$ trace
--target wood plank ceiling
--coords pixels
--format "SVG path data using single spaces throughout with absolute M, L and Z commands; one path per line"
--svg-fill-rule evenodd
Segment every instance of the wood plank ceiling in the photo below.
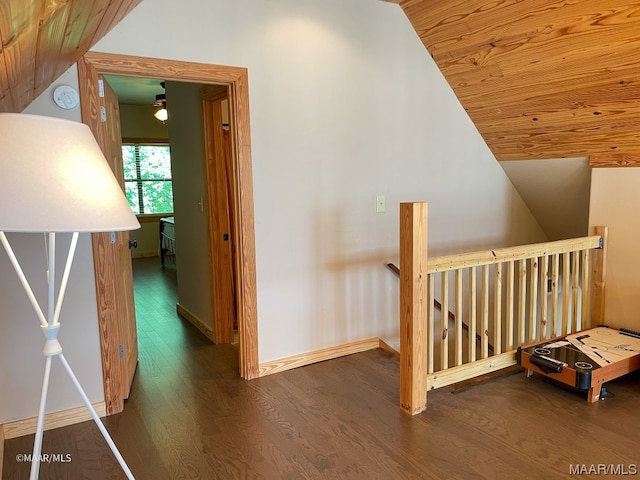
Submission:
M 640 157 L 640 2 L 627 0 L 392 0 L 401 6 L 427 49 L 498 160 L 552 158 L 585 156 L 623 163 L 636 163 Z
M 498 160 L 591 156 L 593 161 L 628 163 L 635 164 L 640 158 L 640 3 L 626 0 L 389 0 L 400 5 Z M 0 0 L 0 111 L 20 112 L 137 5 L 142 0 Z
M 75 62 L 138 4 L 142 0 L 0 0 L 0 39 L 2 43 L 0 54 L 0 112 L 20 112 Z

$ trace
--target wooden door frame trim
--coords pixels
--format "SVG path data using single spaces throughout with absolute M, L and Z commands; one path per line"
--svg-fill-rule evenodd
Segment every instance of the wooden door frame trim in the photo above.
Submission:
M 229 103 L 230 115 L 236 126 L 233 141 L 232 175 L 234 220 L 232 231 L 238 251 L 233 265 L 236 271 L 239 356 L 239 373 L 242 378 L 253 379 L 259 376 L 257 332 L 257 293 L 256 282 L 254 208 L 249 115 L 248 73 L 246 68 L 225 66 L 95 52 L 87 52 L 79 63 L 84 62 L 101 74 L 155 78 L 194 83 L 225 85 L 229 87 Z M 98 107 L 93 105 L 83 106 L 83 122 L 88 123 L 84 115 L 85 107 L 93 119 L 99 118 Z M 113 360 L 105 355 L 103 350 L 103 373 Z M 102 349 L 108 331 L 100 330 L 100 341 Z M 105 377 L 105 400 L 108 406 L 107 389 L 109 378 Z M 106 321 L 98 311 L 99 323 Z M 85 79 L 81 75 L 79 80 L 81 89 Z M 96 271 L 96 281 L 103 272 Z

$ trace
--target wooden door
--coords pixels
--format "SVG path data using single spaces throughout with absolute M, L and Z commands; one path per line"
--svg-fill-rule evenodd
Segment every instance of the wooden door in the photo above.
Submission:
M 129 232 L 92 234 L 100 340 L 103 362 L 103 374 L 106 409 L 108 415 L 121 412 L 124 406 L 123 401 L 128 397 L 138 357 L 135 309 L 133 294 L 133 282 L 129 246 Z M 122 163 L 119 110 L 116 95 L 91 65 L 81 60 L 78 64 L 79 74 L 87 80 L 80 83 L 83 122 L 90 127 L 117 178 L 123 186 L 124 178 Z M 102 79 L 102 87 L 98 86 Z
M 129 231 L 116 233 L 117 263 L 116 281 L 119 288 L 120 309 L 123 314 L 119 323 L 120 335 L 119 354 L 123 361 L 124 377 L 125 381 L 122 386 L 122 396 L 126 399 L 129 395 L 138 360 L 138 347 L 132 272 L 131 253 L 129 246 L 130 237 Z M 98 79 L 103 81 L 105 97 L 104 97 L 107 115 L 106 125 L 109 157 L 106 157 L 124 192 L 124 172 L 122 160 L 122 142 L 119 107 L 117 95 L 106 81 L 100 74 Z
M 209 223 L 213 294 L 212 299 L 214 322 L 214 341 L 219 344 L 233 342 L 234 328 L 237 328 L 236 303 L 236 289 L 233 265 L 234 259 L 234 241 L 232 229 L 230 185 L 231 155 L 229 131 L 223 127 L 223 109 L 228 102 L 227 88 L 223 86 L 213 86 L 203 89 L 203 102 L 206 161 L 206 171 L 208 190 Z

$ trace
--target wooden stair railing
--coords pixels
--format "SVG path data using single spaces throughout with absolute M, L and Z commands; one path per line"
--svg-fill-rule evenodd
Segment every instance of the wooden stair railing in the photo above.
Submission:
M 400 277 L 400 271 L 399 267 L 392 263 L 387 263 L 386 265 L 388 269 L 392 271 L 396 276 Z M 441 312 L 443 308 L 440 302 L 436 299 L 434 299 L 434 305 L 437 310 Z M 456 318 L 455 314 L 449 310 L 447 311 L 449 320 L 455 322 Z M 462 320 L 462 327 L 468 334 L 469 330 L 469 326 Z M 480 334 L 476 333 L 476 341 L 481 343 L 482 339 Z M 489 342 L 488 347 L 489 351 L 494 352 L 494 346 Z
M 428 391 L 467 380 L 517 364 L 516 348 L 529 342 L 553 338 L 560 333 L 568 334 L 603 322 L 607 239 L 607 227 L 594 227 L 594 234 L 584 237 L 455 254 L 428 258 L 428 204 L 424 202 L 402 202 L 400 206 L 400 269 L 389 268 L 399 272 L 400 294 L 400 408 L 412 416 L 426 410 Z M 447 311 L 453 295 L 456 325 L 453 329 L 455 360 L 452 366 L 449 362 L 449 341 L 437 342 L 434 298 L 439 279 L 442 304 Z M 469 330 L 467 337 L 472 340 L 481 335 L 480 352 L 475 341 L 470 341 L 463 347 L 463 311 Z M 450 338 L 449 324 L 441 321 L 442 339 Z M 489 335 L 493 341 L 494 354 L 489 354 Z M 441 362 L 436 365 L 436 354 Z M 466 302 L 469 316 L 464 308 Z

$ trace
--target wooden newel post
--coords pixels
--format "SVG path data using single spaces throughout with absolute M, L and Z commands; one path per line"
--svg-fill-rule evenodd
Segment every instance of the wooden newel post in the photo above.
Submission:
M 592 260 L 591 308 L 591 328 L 600 325 L 605 324 L 605 297 L 606 275 L 607 244 L 608 240 L 608 227 L 602 226 L 594 227 L 594 235 L 598 235 L 602 237 L 601 248 L 593 250 Z
M 427 385 L 427 321 L 428 303 L 427 247 L 428 231 L 427 227 L 428 211 L 428 203 L 401 203 L 400 208 L 400 402 L 402 410 L 412 415 L 418 414 L 426 409 Z

